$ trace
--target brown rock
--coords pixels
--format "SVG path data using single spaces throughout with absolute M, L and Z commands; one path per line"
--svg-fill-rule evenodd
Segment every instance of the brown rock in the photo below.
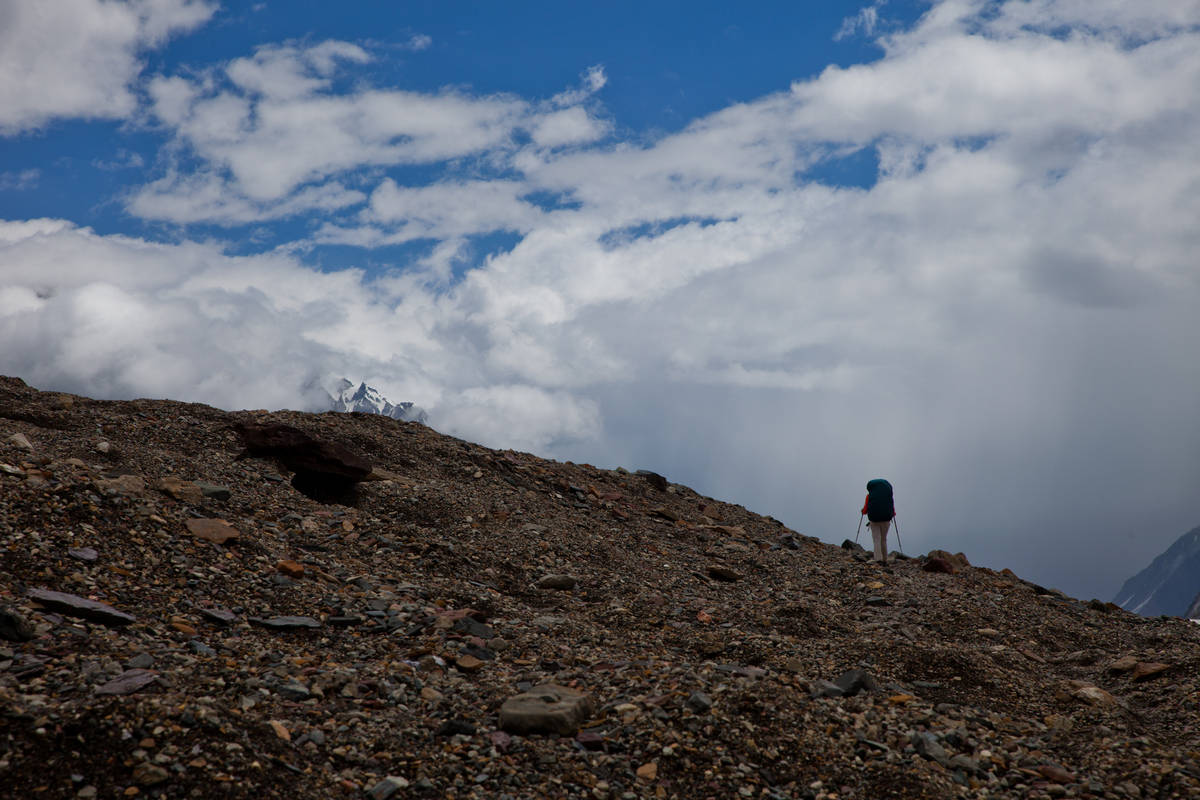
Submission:
M 174 476 L 168 476 L 160 479 L 158 488 L 171 497 L 182 502 L 197 504 L 202 502 L 204 495 L 201 487 L 190 481 L 186 481 Z
M 1139 662 L 1134 668 L 1132 672 L 1133 679 L 1138 681 L 1148 679 L 1159 675 L 1170 669 L 1170 665 L 1164 663 L 1154 662 Z
M 922 570 L 928 572 L 946 574 L 955 574 L 959 571 L 951 562 L 939 557 L 928 557 L 922 566 Z
M 276 565 L 277 571 L 291 578 L 302 578 L 305 573 L 305 567 L 300 563 L 290 560 L 280 560 Z
M 649 762 L 638 767 L 636 771 L 637 779 L 645 781 L 653 781 L 657 778 L 658 766 L 657 762 Z
M 145 490 L 145 482 L 140 476 L 132 475 L 122 475 L 115 478 L 107 479 L 98 479 L 94 481 L 96 488 L 103 493 L 109 493 L 125 495 L 136 495 Z
M 185 524 L 188 530 L 196 537 L 219 544 L 224 544 L 229 541 L 238 539 L 240 535 L 239 531 L 223 519 L 188 519 Z
M 470 654 L 465 654 L 457 659 L 455 663 L 456 667 L 461 671 L 469 673 L 473 673 L 478 671 L 485 665 L 484 661 Z
M 140 786 L 153 786 L 167 781 L 170 777 L 170 773 L 162 767 L 148 762 L 142 762 L 135 767 L 132 773 L 132 778 L 135 783 Z
M 1107 668 L 1109 672 L 1128 672 L 1134 669 L 1139 663 L 1137 658 L 1133 656 L 1124 656 L 1111 663 Z
M 1072 773 L 1056 765 L 1050 764 L 1038 766 L 1037 771 L 1050 782 L 1060 784 L 1069 784 L 1076 782 L 1076 776 Z

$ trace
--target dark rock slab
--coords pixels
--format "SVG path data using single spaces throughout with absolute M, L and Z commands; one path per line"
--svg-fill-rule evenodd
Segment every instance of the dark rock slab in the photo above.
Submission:
M 248 621 L 252 624 L 270 629 L 279 630 L 316 629 L 321 627 L 321 623 L 314 618 L 303 616 L 277 616 L 268 618 L 249 617 Z
M 201 491 L 203 496 L 220 501 L 230 500 L 232 496 L 232 490 L 225 486 L 200 481 L 196 481 L 195 484 Z
M 153 670 L 141 669 L 129 669 L 94 690 L 97 695 L 128 695 L 140 690 L 157 680 L 159 673 Z
M 231 611 L 217 608 L 196 608 L 197 612 L 202 616 L 209 621 L 222 626 L 232 624 L 238 620 L 238 615 Z
M 639 470 L 635 473 L 642 477 L 654 488 L 660 491 L 665 491 L 668 487 L 668 480 L 663 476 L 654 472 L 646 470 Z
M 356 481 L 363 481 L 372 472 L 372 465 L 367 459 L 340 443 L 321 440 L 298 428 L 282 424 L 256 424 L 238 423 L 232 427 L 240 434 L 246 450 L 238 457 L 261 457 L 275 459 L 294 472 L 337 476 Z
M 84 619 L 111 627 L 120 627 L 136 621 L 135 617 L 103 603 L 67 593 L 41 589 L 28 589 L 26 595 L 45 607 L 61 613 L 65 615 Z
M 504 701 L 499 714 L 500 727 L 504 730 L 517 733 L 543 733 L 569 735 L 576 733 L 580 725 L 593 712 L 593 704 L 590 696 L 569 688 L 550 683 L 537 686 L 528 691 L 511 697 Z
M 77 560 L 88 563 L 95 562 L 98 558 L 98 552 L 94 549 L 87 546 L 82 548 L 72 548 L 68 549 L 68 556 Z

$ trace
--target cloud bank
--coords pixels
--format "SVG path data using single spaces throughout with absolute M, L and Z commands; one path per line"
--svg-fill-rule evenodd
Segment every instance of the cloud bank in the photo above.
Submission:
M 0 369 L 39 385 L 103 396 L 174 396 L 229 407 L 299 405 L 316 375 L 347 374 L 430 409 L 435 427 L 486 443 L 604 464 L 649 467 L 835 542 L 852 532 L 865 480 L 884 474 L 896 483 L 903 541 L 909 552 L 945 547 L 1081 594 L 1104 595 L 1166 544 L 1142 533 L 1173 535 L 1195 525 L 1192 500 L 1200 472 L 1198 321 L 1200 184 L 1200 3 L 972 2 L 937 2 L 915 27 L 884 35 L 880 61 L 825 72 L 649 141 L 623 136 L 599 106 L 607 79 L 599 67 L 550 100 L 347 85 L 338 76 L 373 56 L 350 42 L 270 45 L 201 75 L 158 75 L 147 84 L 152 113 L 168 135 L 169 167 L 129 198 L 128 211 L 152 220 L 232 226 L 307 214 L 311 233 L 273 252 L 235 257 L 218 244 L 98 235 L 61 219 L 0 224 Z M 332 242 L 372 248 L 425 241 L 425 254 L 392 267 L 322 272 L 305 262 L 309 248 Z M 876 164 L 864 186 L 822 178 L 841 163 Z M 515 243 L 472 259 L 472 244 L 499 233 Z

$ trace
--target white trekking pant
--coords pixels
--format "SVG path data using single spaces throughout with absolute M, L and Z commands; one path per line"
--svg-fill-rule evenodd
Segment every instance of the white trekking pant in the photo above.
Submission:
M 887 562 L 887 535 L 891 521 L 884 521 L 882 522 L 869 522 L 869 527 L 871 531 L 874 547 L 874 561 Z

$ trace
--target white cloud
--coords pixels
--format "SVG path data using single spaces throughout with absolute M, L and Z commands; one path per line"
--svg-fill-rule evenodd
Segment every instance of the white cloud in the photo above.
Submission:
M 141 51 L 161 45 L 169 36 L 191 30 L 207 22 L 216 10 L 216 4 L 205 0 L 132 0 L 128 2 L 103 2 L 99 0 L 0 0 L 0 135 L 11 135 L 41 127 L 60 117 L 121 118 L 131 115 L 137 104 L 131 86 L 142 69 Z
M 170 172 L 131 197 L 128 210 L 143 217 L 185 223 L 204 221 L 233 224 L 277 217 L 313 207 L 294 198 L 338 175 L 365 168 L 442 163 L 462 159 L 483 159 L 502 166 L 516 148 L 515 135 L 522 130 L 540 147 L 551 148 L 590 143 L 607 134 L 608 126 L 577 105 L 605 84 L 603 69 L 596 66 L 583 73 L 582 88 L 558 95 L 548 103 L 532 104 L 511 96 L 473 96 L 449 89 L 433 94 L 360 87 L 345 95 L 331 91 L 332 78 L 341 63 L 365 63 L 371 56 L 356 45 L 330 40 L 314 46 L 278 45 L 260 47 L 252 57 L 232 60 L 219 72 L 195 78 L 159 76 L 149 82 L 148 91 L 156 118 L 174 132 L 176 151 L 202 159 L 208 191 L 197 193 L 193 178 Z

